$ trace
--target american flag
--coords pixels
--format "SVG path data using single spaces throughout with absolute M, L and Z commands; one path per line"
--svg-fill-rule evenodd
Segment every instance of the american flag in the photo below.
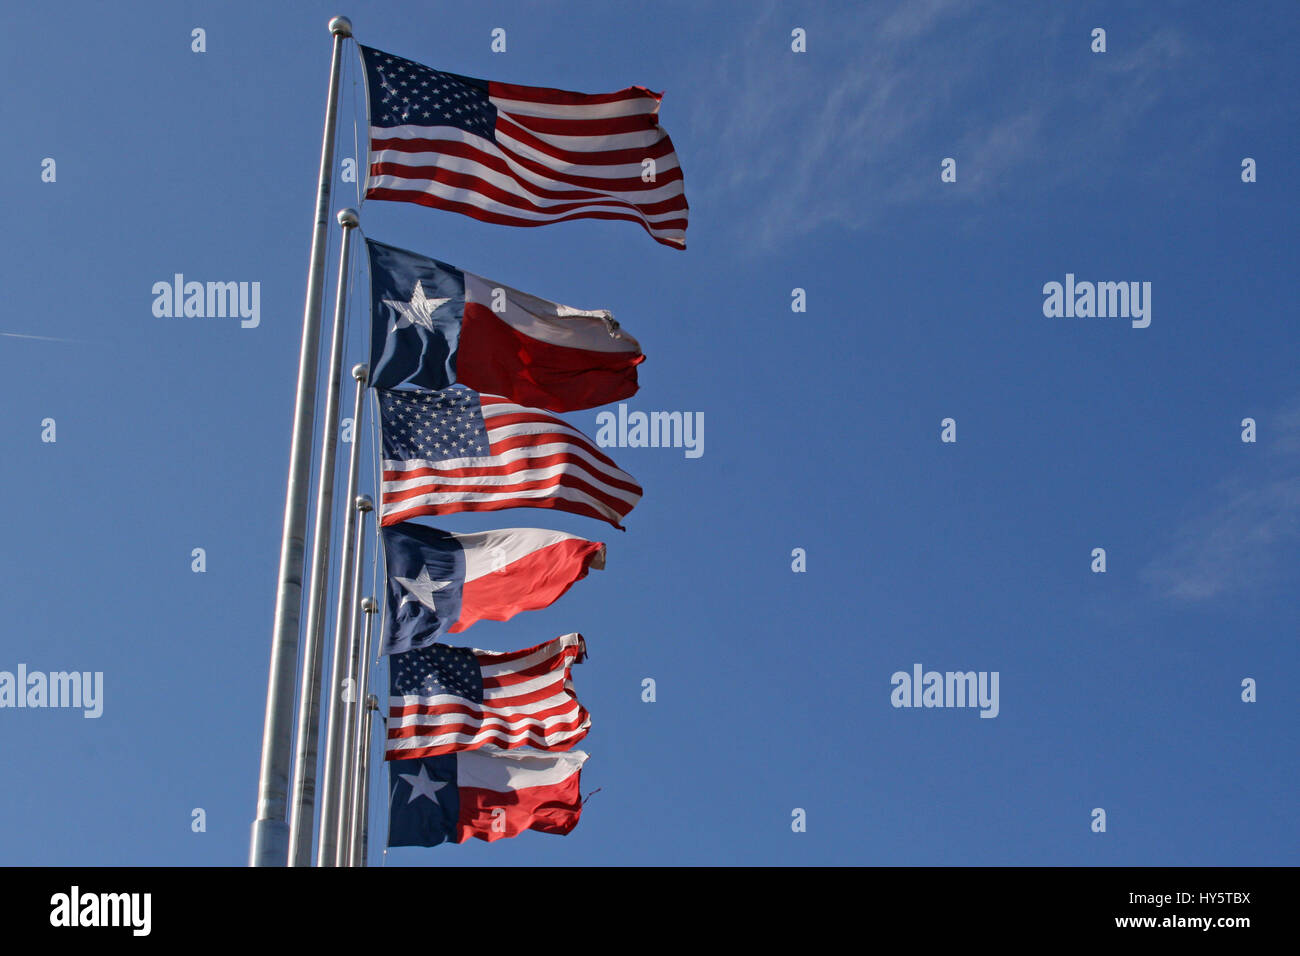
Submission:
M 361 45 L 368 87 L 370 146 L 367 198 L 410 202 L 458 212 L 486 222 L 516 226 L 534 226 L 580 218 L 621 219 L 639 223 L 660 243 L 684 250 L 688 213 L 682 173 L 672 142 L 658 124 L 657 113 L 662 95 L 638 86 L 595 95 L 487 81 L 444 72 Z
M 640 499 L 643 489 L 595 446 L 591 439 L 548 412 L 517 405 L 500 396 L 481 394 L 460 386 L 440 390 L 376 390 L 379 396 L 384 453 L 381 487 L 381 525 L 390 526 L 415 516 L 524 507 L 552 508 L 604 520 L 621 529 L 620 521 Z
M 590 715 L 577 701 L 571 678 L 571 667 L 585 657 L 585 641 L 575 632 L 525 650 L 503 653 L 438 645 L 390 656 L 390 705 L 385 758 L 390 760 L 426 757 L 487 747 L 505 750 L 526 747 L 548 751 L 565 751 L 585 736 L 590 726 Z

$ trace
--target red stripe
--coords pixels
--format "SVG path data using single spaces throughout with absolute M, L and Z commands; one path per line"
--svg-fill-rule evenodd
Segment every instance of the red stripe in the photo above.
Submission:
M 653 229 L 639 217 L 627 214 L 608 212 L 587 212 L 539 220 L 531 220 L 489 212 L 469 203 L 450 201 L 420 191 L 388 189 L 368 189 L 365 197 L 369 199 L 408 202 L 432 208 L 456 212 L 486 223 L 525 227 L 536 227 L 558 222 L 586 219 L 621 220 L 639 223 L 656 242 L 678 249 L 685 249 L 685 240 L 656 236 Z M 685 220 L 671 220 L 663 224 L 656 225 L 655 229 L 685 229 Z
M 655 181 L 645 182 L 640 176 L 611 178 L 582 175 L 568 171 L 569 162 L 556 160 L 564 165 L 552 166 L 523 155 L 506 143 L 498 142 L 494 145 L 510 163 L 524 167 L 535 174 L 576 186 L 611 192 L 631 192 L 654 190 L 665 184 L 684 179 L 679 162 L 660 170 L 656 167 Z M 670 141 L 661 141 L 645 149 L 633 164 L 639 167 L 645 158 L 658 159 L 676 154 Z M 582 166 L 619 165 L 612 163 L 593 163 L 584 161 L 576 164 Z M 583 153 L 583 160 L 603 154 Z M 549 156 L 555 151 L 550 147 L 540 151 Z M 518 174 L 511 169 L 511 174 L 519 178 Z
M 384 503 L 395 503 L 435 494 L 462 496 L 472 494 L 504 495 L 527 491 L 544 491 L 562 487 L 576 490 L 603 504 L 621 516 L 625 516 L 634 507 L 636 502 L 628 502 L 603 492 L 584 480 L 570 473 L 562 473 L 547 479 L 539 479 L 507 485 L 443 485 L 433 481 L 411 488 L 383 492 Z
M 492 144 L 499 155 L 487 152 L 470 143 L 459 140 L 427 138 L 403 139 L 381 138 L 371 140 L 371 151 L 382 149 L 396 152 L 413 153 L 434 152 L 470 160 L 512 178 L 537 195 L 549 198 L 581 198 L 585 196 L 655 190 L 665 183 L 683 179 L 680 166 L 675 165 L 657 173 L 655 182 L 645 182 L 639 176 L 612 178 L 577 175 L 521 155 L 503 144 Z M 437 167 L 418 166 L 397 162 L 371 162 L 371 175 L 381 174 L 404 175 L 406 171 L 419 172 Z M 560 191 L 538 184 L 520 176 L 514 165 L 521 166 L 540 176 L 578 187 L 577 191 Z M 657 143 L 653 149 L 654 154 L 671 154 L 671 149 L 661 150 Z M 660 158 L 648 151 L 641 158 Z M 601 165 L 590 163 L 580 165 Z
M 610 195 L 595 193 L 588 199 L 582 194 L 555 191 L 531 186 L 510 173 L 512 180 L 540 198 L 548 198 L 547 193 L 562 201 L 546 205 L 533 202 L 526 197 L 502 188 L 476 175 L 433 166 L 411 167 L 400 164 L 378 163 L 371 166 L 371 176 L 387 174 L 428 183 L 436 182 L 450 188 L 466 190 L 486 197 L 502 205 L 546 215 L 558 215 L 593 206 L 610 206 L 637 210 L 647 216 L 676 212 L 686 209 L 685 197 L 680 194 L 655 203 L 637 203 Z
M 594 118 L 571 118 L 530 115 L 503 110 L 498 114 L 508 116 L 510 121 L 535 133 L 579 137 L 589 136 L 596 137 L 648 131 L 659 129 L 655 113 L 636 113 L 612 117 Z
M 497 676 L 489 677 L 485 675 L 482 679 L 483 690 L 506 688 L 517 684 L 524 683 L 557 669 L 553 659 L 545 659 L 538 662 L 528 667 Z M 493 695 L 492 702 L 494 706 L 505 706 Z M 567 653 L 563 655 L 570 661 L 576 655 Z M 567 673 L 567 660 L 564 666 Z
M 433 479 L 432 484 L 447 484 L 447 493 L 481 491 L 485 493 L 513 491 L 529 487 L 544 487 L 546 482 L 561 482 L 567 477 L 586 484 L 586 480 L 578 470 L 607 484 L 635 495 L 642 495 L 643 489 L 638 484 L 616 477 L 572 452 L 559 452 L 548 455 L 537 455 L 496 465 L 450 469 L 436 466 L 383 471 L 383 479 L 388 483 L 420 478 Z M 539 478 L 517 483 L 513 486 L 487 483 L 481 485 L 453 484 L 447 479 L 460 478 L 466 479 L 504 477 L 532 470 L 554 467 L 561 465 L 574 466 L 549 479 Z M 400 501 L 414 489 L 400 490 L 394 489 L 391 493 Z M 516 442 L 501 449 L 493 448 L 494 455 L 515 448 Z M 531 448 L 531 444 L 520 444 L 526 448 Z M 385 461 L 390 466 L 397 462 Z
M 559 693 L 567 693 L 568 701 L 563 704 L 552 704 L 549 713 L 561 714 L 578 700 L 564 684 L 572 679 L 571 670 L 557 671 L 555 680 L 536 690 L 509 697 L 498 692 L 480 705 L 466 698 L 443 694 L 415 704 L 396 704 L 390 701 L 389 710 L 390 717 L 409 717 L 413 714 L 430 717 L 440 714 L 463 714 L 467 717 L 480 717 L 493 714 L 497 708 L 518 708 L 527 704 L 535 704 Z M 534 717 L 534 710 L 519 717 Z M 400 701 L 403 697 L 394 697 L 392 701 Z
M 444 745 L 410 748 L 388 748 L 385 753 L 385 760 L 412 759 L 463 751 L 480 749 L 485 746 L 494 746 L 506 749 L 518 748 L 525 744 L 512 741 L 504 735 L 492 734 L 468 745 L 456 743 Z M 529 741 L 527 746 L 547 752 L 567 751 L 575 744 L 586 736 L 588 728 L 553 744 L 546 744 L 540 740 Z
M 385 469 L 382 474 L 385 482 L 394 482 L 418 478 L 448 479 L 457 478 L 483 478 L 502 477 L 534 469 L 569 464 L 581 469 L 594 477 L 605 477 L 607 472 L 599 465 L 571 452 L 558 452 L 547 455 L 536 455 L 495 465 L 452 468 L 437 466 L 409 467 L 405 469 Z M 632 493 L 640 493 L 641 487 L 610 476 L 610 483 L 619 486 Z M 515 447 L 533 448 L 527 443 L 520 445 L 513 444 L 501 450 L 511 450 Z M 399 463 L 392 460 L 385 460 L 385 464 L 391 466 Z M 468 490 L 473 486 L 455 485 L 462 490 Z M 494 446 L 493 454 L 498 457 L 500 453 Z M 572 469 L 566 474 L 574 474 Z
M 467 512 L 486 512 L 524 507 L 546 508 L 580 515 L 607 522 L 619 530 L 626 530 L 619 522 L 586 503 L 557 498 L 530 499 L 521 498 L 478 502 L 455 502 L 442 505 L 418 505 L 386 514 L 380 521 L 380 526 L 389 526 L 419 516 L 433 516 Z M 385 495 L 381 501 L 387 510 L 388 500 Z
M 484 422 L 494 455 L 520 446 L 521 441 L 529 443 L 523 447 L 553 443 L 560 441 L 583 448 L 598 460 L 612 468 L 620 470 L 615 462 L 579 431 L 539 410 L 520 407 L 518 411 L 511 411 L 498 405 L 484 408 Z M 538 424 L 558 430 L 535 432 L 502 437 L 495 440 L 491 437 L 494 430 L 522 424 Z
M 452 704 L 423 704 L 390 707 L 390 718 L 458 716 L 471 718 L 471 721 L 446 722 L 432 721 L 399 727 L 389 727 L 388 737 L 405 737 L 422 735 L 411 732 L 412 728 L 446 728 L 437 732 L 449 732 L 454 728 L 475 726 L 485 720 L 494 718 L 507 725 L 523 727 L 536 725 L 548 718 L 566 716 L 577 713 L 582 709 L 571 692 L 567 699 L 560 704 L 518 715 L 503 715 L 473 707 L 467 709 L 464 705 Z M 563 722 L 556 725 L 556 729 L 564 729 Z
M 632 86 L 616 92 L 603 94 L 586 94 L 547 88 L 524 86 L 494 81 L 489 81 L 489 96 L 498 98 L 556 105 L 570 105 L 574 106 L 599 105 L 644 98 L 649 98 L 659 102 L 662 98 L 663 93 L 656 93 L 644 87 Z
M 583 469 L 600 476 L 609 475 L 612 484 L 626 485 L 628 480 L 618 478 L 617 474 L 627 474 L 610 459 L 589 442 L 570 435 L 553 432 L 540 432 L 529 434 L 517 434 L 491 441 L 490 434 L 496 423 L 488 422 L 490 452 L 495 458 L 517 449 L 538 449 L 547 445 L 559 444 L 586 451 L 590 458 L 585 458 L 572 452 L 556 452 L 545 454 L 538 453 L 525 460 L 541 462 L 562 456 L 580 465 Z M 513 467 L 517 462 L 512 461 L 500 467 Z M 641 490 L 634 483 L 628 490 Z
M 563 835 L 572 831 L 579 822 L 582 809 L 580 786 L 581 767 L 558 783 L 532 787 L 523 787 L 505 793 L 479 788 L 462 786 L 458 788 L 459 810 L 456 842 L 463 842 L 471 837 L 487 841 L 510 837 L 529 829 L 547 833 Z
M 525 725 L 502 728 L 481 726 L 477 724 L 432 724 L 424 726 L 393 728 L 388 731 L 387 739 L 392 743 L 422 736 L 469 736 L 471 741 L 450 741 L 445 743 L 428 745 L 443 752 L 458 750 L 475 749 L 490 739 L 514 748 L 527 745 L 542 747 L 546 736 L 585 734 L 583 726 L 589 716 L 585 709 L 579 707 L 572 720 L 558 723 L 549 728 L 532 727 Z M 511 741 L 510 737 L 518 737 L 521 731 L 525 733 L 525 741 Z M 549 746 L 555 749 L 569 749 L 560 745 L 563 740 Z M 581 736 L 568 736 L 570 743 Z
M 518 651 L 510 652 L 475 651 L 475 655 L 480 667 L 512 662 L 523 659 L 530 655 L 551 645 L 563 646 L 559 640 L 551 640 Z M 567 645 L 585 652 L 585 641 L 579 633 L 576 644 Z
M 645 358 L 638 352 L 598 352 L 561 346 L 532 338 L 517 330 L 481 303 L 467 302 L 464 309 L 457 353 L 457 377 L 460 382 L 481 393 L 508 393 L 512 401 L 525 405 L 535 405 L 557 412 L 575 411 L 619 401 L 638 392 L 638 366 Z
M 504 143 L 497 143 L 498 150 L 513 164 L 522 166 L 533 174 L 605 193 L 642 193 L 657 189 L 665 183 L 678 181 L 683 178 L 680 164 L 674 164 L 665 169 L 655 168 L 655 178 L 648 183 L 640 175 L 609 178 L 594 176 L 581 176 L 560 166 L 549 166 L 519 152 Z M 672 142 L 663 147 L 656 143 L 642 154 L 636 165 L 641 166 L 641 160 L 656 159 L 673 155 Z M 512 169 L 510 174 L 531 189 L 539 189 Z M 585 166 L 602 164 L 588 163 L 579 163 Z M 685 208 L 685 195 L 681 201 Z
M 538 137 L 503 114 L 498 114 L 495 131 L 519 142 L 558 162 L 561 166 L 573 164 L 586 166 L 617 165 L 633 165 L 640 166 L 644 159 L 657 159 L 676 153 L 671 140 L 666 134 L 659 140 L 649 145 L 619 149 L 603 149 L 581 150 L 565 149 Z M 506 147 L 497 140 L 494 144 L 505 153 Z
M 435 722 L 390 728 L 386 737 L 391 741 L 403 740 L 424 736 L 468 736 L 475 742 L 481 734 L 494 734 L 504 737 L 525 734 L 531 739 L 570 733 L 580 728 L 586 720 L 586 713 L 579 707 L 572 706 L 553 716 L 570 718 L 544 727 L 540 720 L 523 719 L 504 722 L 505 726 L 490 726 L 477 719 L 453 723 Z
M 460 618 L 448 629 L 453 633 L 459 633 L 481 619 L 505 621 L 522 611 L 548 607 L 566 593 L 572 585 L 586 576 L 591 563 L 604 547 L 603 543 L 570 538 L 546 546 L 515 560 L 501 570 L 465 582 L 462 590 Z M 504 659 L 494 655 L 489 663 L 503 663 Z
M 568 479 L 595 490 L 584 475 L 634 495 L 640 496 L 644 490 L 635 482 L 616 477 L 572 452 L 559 452 L 548 455 L 537 455 L 496 465 L 450 469 L 436 466 L 389 470 L 383 471 L 383 480 L 390 483 L 421 478 L 431 479 L 426 485 L 446 485 L 448 493 L 479 491 L 483 493 L 508 492 L 535 487 L 550 487 L 556 484 L 569 484 Z M 549 478 L 536 478 L 517 482 L 512 485 L 486 483 L 480 484 L 451 483 L 449 479 L 486 479 L 516 475 L 523 472 L 566 465 L 572 466 Z M 397 500 L 404 500 L 415 489 L 393 490 L 389 493 Z M 613 502 L 632 507 L 602 491 L 597 494 Z M 384 464 L 391 467 L 397 462 L 385 460 Z M 512 450 L 513 443 L 500 451 Z M 494 455 L 501 453 L 494 447 Z

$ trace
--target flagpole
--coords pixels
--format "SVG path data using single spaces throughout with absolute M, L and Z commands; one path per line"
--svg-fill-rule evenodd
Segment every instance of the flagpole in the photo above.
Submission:
M 368 780 L 373 716 L 378 710 L 378 700 L 375 694 L 369 694 L 366 699 L 366 704 L 363 713 L 361 730 L 362 748 L 360 752 L 360 777 L 363 782 L 360 790 L 354 818 L 356 822 L 353 835 L 354 865 L 363 867 L 367 865 L 369 785 Z
M 320 331 L 339 84 L 344 40 L 351 36 L 351 23 L 346 17 L 335 17 L 328 23 L 333 43 L 319 171 L 315 221 L 311 245 L 283 526 L 258 790 L 257 814 L 251 832 L 249 863 L 254 866 L 285 866 L 288 860 L 287 790 L 292 751 L 292 725 L 302 591 L 303 556 L 311 478 L 310 469 Z
M 346 839 L 346 851 L 343 861 L 349 866 L 364 866 L 364 859 L 360 857 L 360 836 L 365 820 L 368 779 L 369 730 L 370 722 L 368 706 L 371 699 L 369 692 L 369 669 L 374 616 L 379 607 L 374 598 L 367 596 L 361 603 L 364 619 L 363 635 L 358 647 L 357 662 L 357 701 L 360 708 L 354 720 L 350 807 Z
M 327 721 L 324 772 L 321 789 L 321 819 L 317 853 L 317 866 L 338 866 L 340 821 L 345 812 L 347 794 L 343 787 L 346 773 L 344 728 L 347 717 L 346 702 L 343 697 L 344 682 L 350 668 L 359 596 L 359 569 L 363 540 L 364 514 L 374 507 L 369 496 L 356 496 L 360 440 L 353 445 L 350 466 L 348 507 L 341 560 L 338 609 L 336 617 Z M 358 380 L 358 406 L 364 386 L 364 366 L 357 366 L 353 371 L 355 377 L 360 369 L 363 374 Z
M 322 430 L 312 556 L 307 597 L 307 611 L 303 651 L 304 674 L 300 684 L 299 705 L 296 728 L 292 803 L 290 809 L 289 866 L 310 866 L 315 797 L 320 704 L 319 687 L 323 655 L 324 625 L 334 489 L 334 482 L 346 316 L 348 300 L 349 257 L 352 231 L 359 223 L 358 212 L 348 207 L 338 212 L 337 218 L 343 232 L 337 283 L 324 424 Z M 360 424 L 353 419 L 353 443 L 360 440 Z
M 373 508 L 372 500 L 363 494 L 357 498 L 356 504 L 359 514 L 356 531 L 355 566 L 353 577 L 353 618 L 348 634 L 347 695 L 342 697 L 341 725 L 338 736 L 339 748 L 337 823 L 334 866 L 348 866 L 350 854 L 350 831 L 352 808 L 355 740 L 359 715 L 364 693 L 360 684 L 362 627 L 363 620 L 368 623 L 362 591 L 362 566 L 364 562 L 366 516 Z

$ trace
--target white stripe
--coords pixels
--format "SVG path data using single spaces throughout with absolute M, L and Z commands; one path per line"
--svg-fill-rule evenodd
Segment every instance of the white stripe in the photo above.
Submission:
M 513 437 L 552 433 L 576 438 L 596 448 L 595 443 L 583 432 L 541 410 L 500 402 L 483 404 L 479 402 L 490 444 Z M 533 421 L 505 422 L 497 420 L 519 415 L 529 416 Z
M 572 658 L 560 661 L 557 668 L 519 682 L 502 687 L 484 687 L 484 708 L 495 707 L 494 701 L 504 698 L 513 698 L 547 690 L 552 686 L 557 687 L 557 694 L 563 693 L 567 670 L 572 664 Z M 524 706 L 533 712 L 544 705 L 538 703 L 529 703 Z
M 452 535 L 463 550 L 465 565 L 465 583 L 498 571 L 508 572 L 509 566 L 536 552 L 567 540 L 573 540 L 588 544 L 587 540 L 571 534 L 549 530 L 512 528 L 478 533 Z
M 585 647 L 580 633 L 572 632 L 545 643 L 524 657 L 513 660 L 483 663 L 480 657 L 480 669 L 484 678 L 498 679 L 530 668 L 547 660 L 560 658 L 566 655 L 575 660 L 580 650 Z M 473 654 L 482 655 L 509 656 L 473 648 Z M 555 667 L 557 673 L 571 666 L 571 662 Z
M 553 754 L 534 754 L 519 750 L 499 752 L 484 749 L 460 753 L 457 758 L 457 784 L 461 786 L 503 793 L 537 787 L 559 785 L 581 770 L 589 755 L 582 751 L 572 751 Z
M 408 141 L 423 140 L 460 142 L 483 154 L 504 159 L 515 169 L 523 169 L 505 150 L 515 152 L 561 174 L 611 179 L 640 178 L 642 171 L 641 162 L 623 163 L 596 162 L 583 164 L 580 157 L 560 159 L 541 151 L 505 132 L 497 131 L 493 140 L 455 127 L 409 125 L 394 127 L 370 127 L 371 140 L 395 139 Z M 452 158 L 439 151 L 410 152 L 388 149 L 370 149 L 371 162 L 379 161 L 378 157 L 385 157 L 384 161 L 417 165 L 434 164 L 438 157 Z M 654 159 L 657 172 L 679 167 L 679 161 L 675 151 Z M 570 184 L 538 177 L 536 182 L 541 185 L 553 184 L 557 188 L 581 188 Z
M 583 104 L 564 104 L 542 103 L 493 95 L 488 98 L 500 112 L 568 120 L 616 118 L 622 116 L 652 114 L 658 111 L 661 102 L 647 93 L 632 98 L 603 103 Z
M 493 456 L 438 460 L 383 460 L 384 471 L 406 472 L 427 468 L 436 473 L 426 476 L 399 477 L 385 480 L 386 485 L 398 490 L 434 480 L 449 484 L 470 484 L 487 481 L 488 477 L 509 478 L 505 475 L 481 477 L 448 475 L 448 471 L 467 469 L 497 470 L 516 461 L 528 461 L 553 454 L 569 454 L 582 460 L 577 462 L 546 466 L 552 469 L 568 468 L 580 470 L 602 479 L 620 480 L 632 484 L 638 484 L 629 474 L 596 458 L 582 446 L 569 442 L 562 441 L 533 446 L 520 446 Z
M 576 158 L 560 159 L 512 136 L 506 131 L 497 131 L 494 151 L 502 153 L 515 169 L 518 163 L 504 150 L 509 150 L 524 159 L 532 160 L 562 175 L 584 176 L 615 179 L 640 178 L 643 170 L 640 160 L 633 163 L 598 163 L 584 164 Z M 654 159 L 656 173 L 677 168 L 680 162 L 675 151 Z M 570 188 L 578 188 L 570 184 L 566 184 Z
M 581 310 L 557 304 L 465 272 L 465 302 L 483 305 L 503 322 L 518 332 L 535 340 L 563 347 L 603 353 L 640 353 L 640 344 L 629 334 L 619 329 L 618 338 L 611 336 L 605 317 L 612 314 L 604 311 Z M 504 299 L 504 312 L 494 309 L 494 289 L 501 289 Z
M 514 122 L 506 115 L 499 118 L 495 133 L 498 138 L 510 135 L 510 127 L 514 126 L 526 134 L 558 149 L 571 153 L 587 153 L 649 148 L 667 137 L 667 133 L 660 127 L 621 133 L 586 135 L 571 135 L 539 132 Z M 508 124 L 503 129 L 502 122 Z
M 498 733 L 494 735 L 504 739 L 506 744 L 490 743 L 494 747 L 505 747 L 540 739 L 543 745 L 550 746 L 566 741 L 580 738 L 590 726 L 589 714 L 577 728 L 548 734 L 539 734 L 535 732 L 521 731 L 517 733 Z M 439 734 L 399 738 L 390 738 L 387 742 L 389 750 L 406 750 L 450 744 L 475 743 L 478 734 L 445 733 Z
M 500 728 L 507 728 L 512 721 L 531 721 L 533 725 L 543 729 L 558 723 L 571 722 L 579 711 L 579 706 L 571 690 L 567 690 L 541 699 L 537 703 L 520 707 L 500 708 L 475 714 L 467 714 L 454 712 L 434 714 L 413 713 L 389 717 L 388 726 L 393 728 L 419 726 L 434 728 L 459 724 L 472 724 L 477 727 L 481 723 L 495 721 Z M 460 703 L 459 699 L 447 699 L 446 694 L 435 698 L 421 698 L 414 701 L 416 705 L 438 706 Z M 564 710 L 543 718 L 534 716 L 543 710 L 563 706 Z
M 463 469 L 494 470 L 517 461 L 528 461 L 545 456 L 559 454 L 570 454 L 582 460 L 569 466 L 635 484 L 635 479 L 617 467 L 600 460 L 585 446 L 564 439 L 530 446 L 525 445 L 509 449 L 493 456 L 465 457 L 455 459 L 433 460 L 410 459 L 405 461 L 395 460 L 385 460 L 385 471 L 409 471 L 421 468 L 433 469 L 448 482 L 474 480 L 470 478 L 446 475 L 445 472 Z
M 369 163 L 389 163 L 404 171 L 430 166 L 477 177 L 542 205 L 541 190 L 592 192 L 639 205 L 668 200 L 685 192 L 683 180 L 679 178 L 664 181 L 649 189 L 615 188 L 615 182 L 627 179 L 639 180 L 643 171 L 641 163 L 587 167 L 560 164 L 553 160 L 546 165 L 560 175 L 609 180 L 609 184 L 585 185 L 543 175 L 524 166 L 511 156 L 495 146 L 486 151 L 475 144 L 477 152 L 490 154 L 501 159 L 510 169 L 509 176 L 479 160 L 439 151 L 410 152 L 388 148 L 372 150 Z M 675 161 L 660 163 L 656 160 L 656 177 L 677 165 Z M 552 197 L 549 201 L 579 201 L 581 196 L 559 200 Z M 520 143 L 520 152 L 531 150 Z M 422 173 L 417 181 L 428 181 Z
M 611 476 L 606 472 L 594 471 L 576 463 L 563 463 L 544 467 L 531 468 L 509 474 L 489 474 L 481 476 L 448 476 L 439 474 L 384 480 L 382 491 L 388 495 L 396 495 L 406 491 L 444 489 L 449 493 L 464 489 L 483 489 L 485 493 L 509 495 L 503 486 L 534 483 L 560 477 L 579 479 L 617 500 L 633 502 L 642 496 L 637 492 L 611 484 Z
M 410 179 L 387 174 L 370 176 L 369 188 L 402 190 L 428 194 L 450 202 L 464 203 L 489 212 L 519 219 L 547 223 L 566 216 L 573 216 L 592 211 L 625 213 L 632 220 L 645 222 L 666 233 L 675 231 L 681 233 L 681 229 L 663 229 L 657 224 L 687 218 L 687 209 L 674 209 L 649 215 L 639 208 L 612 199 L 566 200 L 542 200 L 534 204 L 542 206 L 541 210 L 521 208 L 500 202 L 473 188 L 454 187 L 429 179 Z M 532 197 L 525 195 L 518 183 L 506 178 L 506 192 L 532 202 Z M 573 208 L 551 210 L 544 207 L 571 204 Z
M 534 483 L 557 477 L 575 478 L 581 480 L 607 495 L 620 501 L 635 503 L 642 495 L 607 484 L 602 476 L 572 464 L 560 464 L 544 468 L 530 469 L 506 475 L 492 475 L 477 477 L 444 477 L 435 475 L 382 483 L 384 493 L 390 495 L 405 491 L 412 491 L 427 487 L 431 491 L 435 488 L 449 489 L 443 493 L 452 494 L 459 488 L 469 489 L 473 488 L 486 489 L 480 493 L 496 496 L 510 497 L 520 492 L 495 489 L 502 486 Z M 550 489 L 533 489 L 545 492 Z
M 598 448 L 595 442 L 581 432 L 566 426 L 557 427 L 550 423 L 532 422 L 518 422 L 493 426 L 485 414 L 489 446 L 502 444 L 513 438 L 534 438 L 540 440 L 540 444 L 522 445 L 504 450 L 490 457 L 499 461 L 510 460 L 505 457 L 526 450 L 532 451 L 531 457 L 557 453 L 562 449 L 570 448 L 592 462 L 594 466 L 610 472 L 621 471 L 616 466 L 602 461 L 594 453 Z M 450 467 L 444 461 L 441 467 Z
M 509 493 L 480 493 L 460 492 L 449 494 L 429 493 L 397 501 L 389 501 L 385 498 L 381 507 L 381 514 L 384 519 L 396 515 L 403 515 L 418 509 L 465 503 L 489 503 L 499 501 L 560 499 L 590 506 L 596 513 L 617 523 L 626 512 L 619 512 L 604 502 L 594 498 L 582 491 L 564 486 L 557 488 L 534 489 Z M 515 505 L 512 507 L 527 507 L 527 505 Z

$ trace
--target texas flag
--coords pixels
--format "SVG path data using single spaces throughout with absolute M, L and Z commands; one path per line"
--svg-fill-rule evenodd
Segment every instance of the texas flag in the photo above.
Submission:
M 529 829 L 565 835 L 576 827 L 581 813 L 580 774 L 588 755 L 582 751 L 548 754 L 524 750 L 500 751 L 476 750 L 438 756 L 390 762 L 390 815 L 388 846 L 434 846 L 447 841 L 460 843 L 472 837 L 487 841 L 511 837 Z
M 514 528 L 458 535 L 414 523 L 402 523 L 383 528 L 388 593 L 384 653 L 399 653 L 428 646 L 441 640 L 444 634 L 461 632 L 480 619 L 506 620 L 520 612 L 548 607 L 593 568 L 599 570 L 605 567 L 605 544 L 557 531 Z
M 368 240 L 372 297 L 371 382 L 378 389 L 407 384 L 438 391 L 458 382 L 480 392 L 504 396 L 521 405 L 562 412 L 585 409 L 625 399 L 638 391 L 637 367 L 644 359 L 638 341 L 620 328 L 610 312 L 581 310 L 553 303 L 414 253 Z

